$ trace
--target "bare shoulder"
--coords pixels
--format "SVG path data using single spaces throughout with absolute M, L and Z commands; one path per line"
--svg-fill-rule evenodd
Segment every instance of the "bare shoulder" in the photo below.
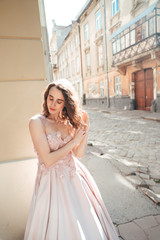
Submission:
M 43 126 L 41 119 L 41 115 L 36 115 L 32 116 L 29 120 L 29 128 L 34 128 L 32 127 L 36 128 L 35 127 L 37 128 L 38 126 L 41 127 Z

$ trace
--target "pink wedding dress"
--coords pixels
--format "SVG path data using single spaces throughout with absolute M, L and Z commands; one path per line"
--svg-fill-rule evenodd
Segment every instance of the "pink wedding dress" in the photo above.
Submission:
M 24 240 L 118 240 L 118 237 L 112 222 L 102 199 L 101 195 L 93 178 L 86 168 L 78 159 L 73 156 L 72 151 L 62 159 L 48 168 L 46 168 L 39 158 L 38 168 L 34 191 L 31 204 L 27 223 L 25 233 Z M 56 150 L 64 145 L 72 139 L 71 134 L 63 140 L 59 131 L 57 132 L 52 132 L 46 136 L 51 150 L 52 151 Z M 41 115 L 41 120 L 48 121 Z

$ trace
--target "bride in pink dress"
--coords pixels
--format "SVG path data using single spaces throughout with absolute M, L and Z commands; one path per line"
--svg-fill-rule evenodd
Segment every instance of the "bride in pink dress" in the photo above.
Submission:
M 86 149 L 89 127 L 88 115 L 81 108 L 75 96 L 75 91 L 66 80 L 61 80 L 49 84 L 44 94 L 43 113 L 30 118 L 29 127 L 34 147 L 38 157 L 38 168 L 34 191 L 25 232 L 24 240 L 119 240 L 112 222 L 102 199 L 101 195 L 93 178 L 85 166 L 77 159 L 83 157 Z

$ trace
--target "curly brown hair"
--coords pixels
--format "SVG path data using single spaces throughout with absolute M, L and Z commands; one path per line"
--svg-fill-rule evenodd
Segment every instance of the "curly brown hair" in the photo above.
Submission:
M 55 87 L 62 92 L 63 95 L 65 100 L 65 105 L 62 111 L 62 115 L 61 117 L 64 122 L 68 122 L 67 123 L 72 125 L 72 127 L 76 129 L 81 126 L 85 125 L 84 121 L 83 123 L 82 113 L 82 109 L 80 105 L 80 101 L 79 101 L 75 90 L 69 81 L 65 79 L 60 79 L 60 80 L 50 83 L 47 87 L 44 93 L 43 111 L 42 114 L 46 117 L 50 116 L 49 115 L 49 113 L 47 105 L 47 100 L 49 93 L 50 89 L 53 87 Z

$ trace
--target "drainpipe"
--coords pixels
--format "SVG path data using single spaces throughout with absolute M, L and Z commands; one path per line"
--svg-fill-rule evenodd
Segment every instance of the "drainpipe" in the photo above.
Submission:
M 105 0 L 103 0 L 103 4 L 104 18 L 104 40 L 105 56 L 105 66 L 106 74 L 107 90 L 107 107 L 110 108 L 110 104 L 109 93 L 109 86 L 108 71 L 108 65 L 107 50 L 107 45 L 106 30 L 106 13 Z

